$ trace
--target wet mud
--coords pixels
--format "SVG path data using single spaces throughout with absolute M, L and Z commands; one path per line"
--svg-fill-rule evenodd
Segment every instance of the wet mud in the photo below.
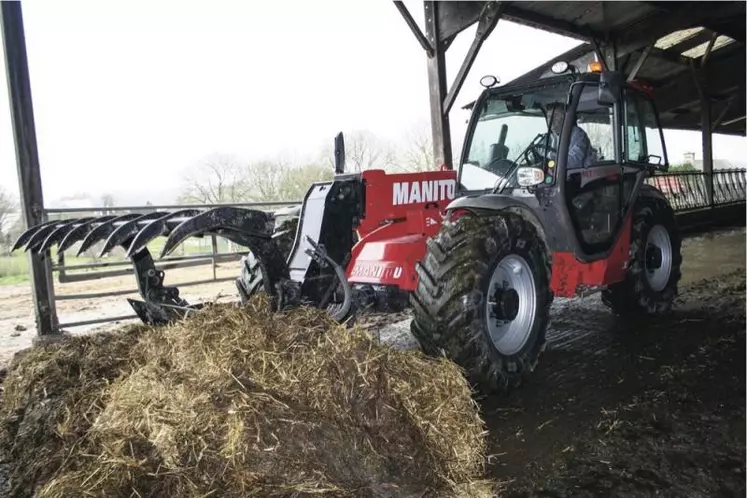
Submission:
M 500 484 L 500 497 L 649 497 L 744 497 L 745 481 L 745 230 L 740 229 L 716 232 L 686 239 L 683 244 L 683 276 L 673 312 L 668 316 L 644 322 L 627 322 L 614 316 L 596 295 L 585 299 L 557 300 L 552 307 L 547 349 L 526 384 L 504 397 L 479 398 L 483 417 L 488 425 L 490 446 L 486 472 Z M 383 328 L 381 339 L 398 347 L 417 348 L 406 320 Z M 366 318 L 373 331 L 388 322 L 386 315 Z
M 691 258 L 673 314 L 646 322 L 623 322 L 608 312 L 597 298 L 562 302 L 554 306 L 548 348 L 531 378 L 524 386 L 504 398 L 481 399 L 481 406 L 490 430 L 491 454 L 488 473 L 502 483 L 502 497 L 654 496 L 721 497 L 745 496 L 745 298 L 744 234 L 739 232 L 726 238 L 733 246 L 718 251 L 716 238 L 707 241 L 708 252 L 696 241 L 684 249 L 689 253 L 717 254 L 718 264 L 709 263 L 707 258 Z M 696 279 L 710 269 L 709 279 Z

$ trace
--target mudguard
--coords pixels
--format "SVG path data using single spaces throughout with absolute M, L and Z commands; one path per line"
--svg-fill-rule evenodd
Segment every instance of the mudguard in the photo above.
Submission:
M 534 197 L 527 197 L 511 196 L 496 194 L 479 194 L 460 197 L 449 203 L 446 209 L 449 211 L 454 211 L 460 209 L 466 209 L 472 211 L 499 211 L 509 207 L 521 207 L 529 209 L 536 209 L 538 203 Z

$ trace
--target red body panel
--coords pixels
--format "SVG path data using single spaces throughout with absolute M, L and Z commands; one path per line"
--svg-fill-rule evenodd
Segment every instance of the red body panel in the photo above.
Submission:
M 359 241 L 353 248 L 351 260 L 346 269 L 347 278 L 351 283 L 395 286 L 405 291 L 414 291 L 417 286 L 416 264 L 425 257 L 427 239 L 439 231 L 445 208 L 455 196 L 456 172 L 451 170 L 406 174 L 388 174 L 379 169 L 361 173 L 366 187 L 365 216 L 358 229 Z M 629 214 L 622 231 L 608 259 L 587 263 L 579 262 L 572 252 L 557 252 L 552 255 L 551 287 L 555 295 L 561 297 L 573 297 L 582 289 L 612 284 L 624 280 L 629 259 L 631 219 Z
M 561 297 L 574 297 L 581 289 L 613 284 L 624 280 L 629 259 L 630 236 L 631 230 L 631 217 L 628 216 L 621 233 L 612 251 L 607 259 L 586 263 L 579 262 L 572 252 L 557 252 L 552 254 L 552 265 L 551 288 L 555 295 Z
M 361 173 L 365 184 L 365 217 L 358 228 L 359 242 L 353 247 L 351 260 L 347 268 L 347 277 L 351 283 L 363 283 L 379 285 L 395 285 L 403 290 L 414 291 L 418 282 L 414 265 L 424 257 L 427 238 L 436 234 L 441 226 L 442 213 L 449 202 L 455 198 L 456 184 L 456 172 L 452 170 L 404 174 L 389 174 L 380 170 L 372 170 Z

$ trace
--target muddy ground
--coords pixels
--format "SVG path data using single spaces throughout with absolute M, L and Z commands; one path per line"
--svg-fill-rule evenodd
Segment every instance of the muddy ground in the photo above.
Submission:
M 508 396 L 479 400 L 489 430 L 490 452 L 487 473 L 499 482 L 501 497 L 649 497 L 745 497 L 745 230 L 729 230 L 688 238 L 683 245 L 683 278 L 675 309 L 671 316 L 646 323 L 624 323 L 612 315 L 597 297 L 556 301 L 553 306 L 547 349 L 528 383 Z M 383 332 L 382 339 L 404 347 L 416 347 L 405 322 Z
M 508 398 L 483 400 L 482 407 L 490 428 L 491 452 L 495 455 L 489 469 L 491 475 L 505 483 L 503 496 L 529 497 L 604 496 L 745 496 L 745 270 L 736 270 L 713 279 L 689 284 L 682 292 L 677 310 L 670 318 L 643 324 L 621 324 L 601 308 L 590 303 L 556 312 L 549 348 L 528 384 Z M 577 328 L 584 322 L 590 327 Z
M 553 306 L 548 348 L 529 382 L 509 396 L 478 400 L 489 428 L 490 454 L 486 472 L 500 483 L 500 495 L 511 497 L 655 496 L 712 497 L 745 497 L 745 230 L 717 232 L 685 241 L 683 279 L 675 310 L 670 316 L 646 323 L 624 323 L 614 317 L 595 297 L 573 300 L 558 300 Z M 384 340 L 405 348 L 416 347 L 401 316 L 366 316 L 363 323 Z M 30 307 L 30 296 L 13 298 L 8 307 L 1 287 L 0 298 L 5 314 L 0 322 L 0 342 L 7 342 L 11 327 Z M 89 316 L 121 310 L 123 298 L 87 303 L 84 310 L 69 308 L 67 312 Z M 234 293 L 232 282 L 191 289 L 190 298 L 209 298 L 221 292 Z M 33 315 L 22 342 L 33 335 Z M 6 344 L 4 351 L 7 356 L 20 346 Z M 194 277 L 184 272 L 175 281 Z

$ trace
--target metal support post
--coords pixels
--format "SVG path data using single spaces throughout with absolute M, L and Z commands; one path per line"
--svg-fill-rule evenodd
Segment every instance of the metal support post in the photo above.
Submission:
M 445 43 L 441 40 L 439 35 L 438 16 L 439 2 L 433 1 L 425 1 L 425 17 L 426 37 L 433 50 L 432 54 L 429 54 L 427 66 L 429 85 L 431 120 L 433 141 L 434 159 L 437 165 L 445 164 L 453 169 L 449 117 L 444 105 L 447 92 L 447 86 L 445 56 L 446 48 Z
M 0 3 L 0 12 L 7 82 L 9 91 L 10 107 L 15 146 L 23 218 L 26 228 L 43 222 L 45 218 L 39 161 L 36 136 L 23 22 L 20 2 L 5 1 Z M 48 336 L 59 332 L 53 293 L 51 263 L 49 251 L 42 255 L 30 254 L 31 285 L 35 301 L 36 324 L 38 336 Z
M 690 67 L 699 96 L 700 95 L 703 166 L 707 206 L 714 207 L 714 188 L 712 138 L 713 122 L 711 110 L 711 101 L 708 93 L 707 70 L 705 67 L 696 68 L 695 64 L 691 62 Z
M 212 266 L 213 280 L 217 280 L 217 259 L 218 249 L 217 238 L 214 234 L 211 237 L 211 243 L 212 259 L 211 257 L 212 262 Z
M 713 163 L 712 140 L 712 123 L 710 99 L 705 94 L 701 98 L 702 120 L 702 140 L 703 162 L 703 168 L 705 175 L 705 180 L 707 203 L 710 207 L 714 206 L 713 184 L 714 186 Z

